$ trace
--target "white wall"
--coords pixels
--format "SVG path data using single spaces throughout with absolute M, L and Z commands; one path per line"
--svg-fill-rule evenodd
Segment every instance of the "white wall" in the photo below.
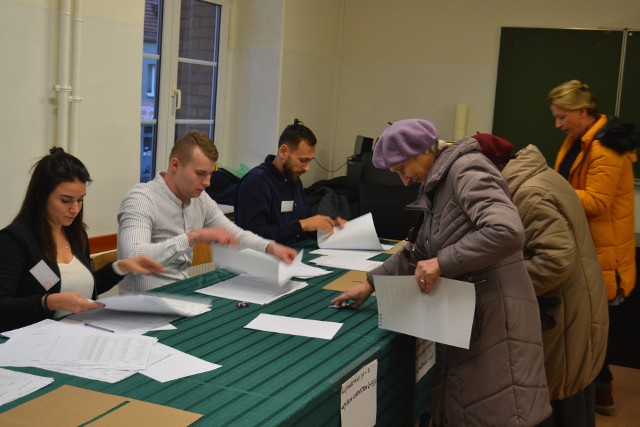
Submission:
M 122 196 L 139 178 L 140 99 L 142 39 L 144 0 L 84 0 L 84 16 L 81 61 L 81 102 L 79 138 L 77 155 L 89 169 L 94 182 L 89 188 L 85 204 L 85 220 L 90 225 L 89 235 L 113 233 L 117 230 L 116 214 Z M 29 177 L 28 172 L 34 161 L 46 154 L 51 146 L 56 145 L 56 92 L 51 89 L 57 82 L 57 55 L 58 1 L 3 0 L 0 5 L 0 71 L 3 97 L 0 103 L 0 123 L 3 152 L 0 162 L 3 177 L 0 181 L 0 195 L 3 200 L 3 208 L 0 212 L 0 224 L 5 225 L 14 217 L 22 201 Z
M 419 116 L 433 120 L 444 138 L 452 137 L 454 103 L 465 102 L 469 105 L 468 131 L 490 131 L 501 26 L 608 28 L 640 28 L 640 3 L 636 0 L 611 0 L 605 3 L 594 0 L 515 2 L 507 0 L 394 0 L 231 0 L 231 16 L 223 119 L 226 126 L 222 139 L 216 142 L 221 152 L 221 163 L 236 167 L 241 161 L 251 166 L 260 163 L 266 154 L 274 152 L 277 137 L 294 116 L 301 118 L 319 136 L 318 161 L 333 170 L 342 164 L 352 152 L 356 134 L 377 137 L 390 120 Z M 116 213 L 122 196 L 138 178 L 139 138 L 139 104 L 144 0 L 84 0 L 81 125 L 78 156 L 86 163 L 94 179 L 87 198 L 86 216 L 91 236 L 116 232 Z M 55 143 L 55 94 L 51 89 L 56 82 L 57 0 L 4 0 L 0 2 L 0 66 L 2 98 L 0 102 L 0 126 L 2 137 L 0 195 L 3 201 L 0 225 L 7 224 L 18 210 L 27 184 L 29 167 Z M 304 179 L 305 185 L 330 176 L 315 165 Z
M 640 2 L 633 0 L 615 0 L 604 2 L 588 0 L 518 2 L 509 0 L 455 0 L 447 1 L 397 0 L 392 3 L 393 13 L 389 11 L 391 3 L 384 0 L 345 0 L 338 113 L 334 161 L 339 163 L 352 152 L 356 134 L 378 137 L 388 121 L 406 118 L 419 117 L 431 120 L 438 127 L 441 138 L 452 138 L 455 102 L 466 102 L 469 106 L 468 133 L 491 130 L 500 36 L 500 28 L 504 26 L 571 28 L 640 28 Z M 550 115 L 549 126 L 553 126 Z

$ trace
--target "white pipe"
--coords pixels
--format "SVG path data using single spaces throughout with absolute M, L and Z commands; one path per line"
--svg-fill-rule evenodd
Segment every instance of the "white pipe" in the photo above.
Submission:
M 71 25 L 71 0 L 60 0 L 59 5 L 59 29 L 58 52 L 58 83 L 53 88 L 58 92 L 57 107 L 58 105 L 57 117 L 57 136 L 56 145 L 68 150 L 68 129 L 69 93 L 71 89 L 69 85 L 69 68 Z
M 78 155 L 79 121 L 80 105 L 82 99 L 80 92 L 80 77 L 82 26 L 83 19 L 82 10 L 83 0 L 74 0 L 73 5 L 73 24 L 71 62 L 71 86 L 73 90 L 69 99 L 70 104 L 69 139 L 69 152 L 76 156 Z

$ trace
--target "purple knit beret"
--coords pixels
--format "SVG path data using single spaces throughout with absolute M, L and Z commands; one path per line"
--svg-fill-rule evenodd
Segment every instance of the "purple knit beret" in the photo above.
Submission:
M 376 143 L 372 159 L 374 166 L 378 168 L 389 168 L 405 161 L 426 151 L 438 142 L 438 137 L 436 127 L 431 122 L 421 119 L 406 119 L 392 123 L 383 132 Z

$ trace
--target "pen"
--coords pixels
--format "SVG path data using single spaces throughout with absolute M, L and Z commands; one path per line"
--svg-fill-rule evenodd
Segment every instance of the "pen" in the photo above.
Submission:
M 115 331 L 99 326 L 91 324 L 87 322 L 85 322 L 84 325 L 85 326 L 108 332 L 113 333 L 115 333 Z

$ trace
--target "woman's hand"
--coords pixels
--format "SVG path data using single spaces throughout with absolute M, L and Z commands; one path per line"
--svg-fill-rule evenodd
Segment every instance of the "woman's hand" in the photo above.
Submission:
M 338 306 L 342 306 L 344 303 L 348 303 L 349 299 L 350 300 L 354 301 L 348 305 L 349 307 L 355 309 L 359 308 L 369 297 L 374 291 L 373 286 L 367 281 L 347 290 L 342 294 L 331 301 L 331 303 Z
M 419 261 L 416 266 L 415 275 L 419 287 L 422 293 L 427 294 L 432 290 L 436 279 L 441 276 L 441 272 L 437 258 L 433 258 L 428 260 Z
M 137 256 L 137 257 L 119 260 L 115 262 L 117 262 L 117 266 L 121 271 L 125 273 L 134 272 L 141 273 L 147 275 L 154 273 L 161 273 L 165 271 L 163 265 L 154 260 L 147 256 Z
M 59 293 L 53 293 L 48 295 L 47 300 L 47 306 L 50 311 L 61 310 L 73 313 L 77 313 L 92 310 L 98 308 L 104 307 L 104 305 L 88 299 L 81 294 L 76 292 L 63 292 Z

